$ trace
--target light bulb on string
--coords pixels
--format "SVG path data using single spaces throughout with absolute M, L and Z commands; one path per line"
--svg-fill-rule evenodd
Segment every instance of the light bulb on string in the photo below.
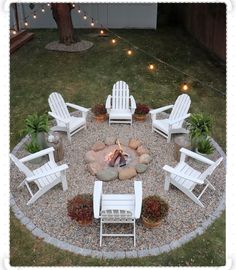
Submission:
M 44 7 L 41 8 L 42 13 L 46 12 L 45 11 Z
M 127 52 L 127 53 L 129 56 L 133 54 L 132 50 L 130 48 Z
M 12 29 L 12 34 L 15 35 L 16 35 L 17 31 L 14 29 L 13 31 Z
M 33 18 L 36 19 L 37 17 L 36 13 L 34 12 L 33 14 Z
M 81 9 L 79 7 L 77 11 L 79 13 L 81 13 Z
M 100 30 L 100 35 L 104 35 L 104 30 Z
M 49 3 L 47 3 L 47 6 L 50 7 L 52 5 Z
M 153 64 L 149 64 L 148 68 L 151 70 L 154 70 L 155 69 L 155 65 Z
M 83 17 L 85 21 L 87 18 L 86 12 Z
M 189 87 L 187 83 L 185 81 L 182 85 L 181 90 L 184 91 L 188 91 L 189 89 Z
M 94 20 L 92 18 L 91 25 L 93 28 L 95 24 L 94 25 Z
M 73 9 L 75 6 L 74 2 L 72 5 Z
M 116 39 L 114 38 L 111 40 L 112 44 L 115 44 L 116 43 Z
M 26 19 L 25 18 L 24 24 L 27 28 L 28 24 L 28 23 Z

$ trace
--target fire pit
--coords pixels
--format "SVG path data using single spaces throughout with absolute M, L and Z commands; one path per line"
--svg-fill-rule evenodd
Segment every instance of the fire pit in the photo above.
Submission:
M 104 141 L 98 141 L 92 146 L 92 150 L 88 151 L 85 156 L 85 160 L 87 164 L 88 171 L 99 179 L 104 181 L 108 181 L 113 180 L 118 178 L 121 180 L 130 179 L 134 177 L 139 173 L 143 173 L 147 170 L 149 161 L 151 163 L 151 157 L 147 148 L 143 146 L 139 140 L 131 138 L 127 146 L 123 145 L 118 139 L 109 140 L 107 139 Z

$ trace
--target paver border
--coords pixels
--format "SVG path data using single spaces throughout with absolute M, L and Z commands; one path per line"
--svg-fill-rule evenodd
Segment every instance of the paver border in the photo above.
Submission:
M 90 256 L 95 258 L 104 259 L 112 259 L 135 258 L 140 258 L 148 256 L 156 256 L 170 251 L 182 246 L 196 237 L 203 234 L 206 230 L 222 213 L 225 209 L 225 192 L 217 207 L 211 214 L 201 225 L 191 232 L 185 235 L 180 238 L 162 246 L 149 249 L 136 250 L 128 251 L 116 251 L 110 252 L 104 251 L 100 251 L 89 249 L 82 248 L 68 243 L 55 238 L 46 233 L 35 225 L 19 208 L 16 203 L 14 197 L 10 191 L 10 206 L 16 217 L 33 235 L 38 237 L 42 239 L 47 243 L 51 244 L 58 248 L 77 254 L 84 256 Z M 223 158 L 223 164 L 226 169 L 226 156 L 223 150 L 212 137 L 211 141 L 214 146 L 216 150 Z M 18 150 L 22 147 L 24 143 L 28 140 L 29 136 L 27 135 L 16 145 L 12 151 L 12 154 L 16 154 Z

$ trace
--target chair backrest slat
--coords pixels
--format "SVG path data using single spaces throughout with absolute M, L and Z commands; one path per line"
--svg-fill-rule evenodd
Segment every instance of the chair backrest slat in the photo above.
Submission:
M 112 98 L 112 109 L 117 110 L 124 110 L 129 109 L 129 89 L 128 84 L 123 81 L 118 81 L 113 85 Z
M 21 172 L 23 172 L 26 176 L 27 177 L 33 176 L 33 172 L 16 157 L 12 154 L 10 154 L 10 157 L 15 164 Z
M 54 93 L 51 93 L 48 100 L 51 111 L 60 117 L 64 119 L 66 119 L 70 118 L 70 114 L 68 110 L 64 100 L 61 94 L 60 94 L 56 92 L 52 92 Z
M 187 94 L 183 94 L 179 96 L 178 97 L 175 102 L 174 106 L 170 114 L 169 119 L 170 120 L 174 120 L 184 116 L 188 113 L 190 106 L 191 102 L 190 98 Z M 185 120 L 183 120 L 178 123 L 180 125 L 182 125 L 184 121 Z

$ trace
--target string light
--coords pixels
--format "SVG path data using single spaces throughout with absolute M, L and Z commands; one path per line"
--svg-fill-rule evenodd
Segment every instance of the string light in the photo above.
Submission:
M 114 38 L 111 40 L 112 44 L 115 44 L 116 43 L 116 39 Z
M 87 18 L 86 12 L 83 17 L 85 21 Z
M 186 82 L 184 82 L 181 88 L 182 88 L 183 91 L 188 91 L 189 88 Z
M 37 16 L 35 12 L 34 11 L 33 18 L 36 19 L 37 17 Z
M 132 53 L 133 53 L 131 49 L 130 48 L 127 52 L 128 55 L 132 55 Z
M 16 35 L 16 33 L 17 33 L 15 29 L 12 31 L 13 36 L 14 35 Z
M 100 30 L 100 35 L 104 35 L 104 30 Z
M 75 6 L 74 2 L 72 5 L 73 9 Z
M 52 5 L 49 3 L 46 5 L 49 7 Z
M 94 22 L 92 18 L 91 26 L 94 27 Z
M 24 24 L 27 28 L 28 24 L 28 23 L 26 19 L 25 18 Z
M 81 13 L 81 9 L 79 7 L 77 11 L 79 13 Z
M 154 70 L 155 67 L 154 64 L 149 64 L 148 68 L 151 70 Z
M 44 7 L 43 6 L 41 10 L 43 14 L 45 11 Z

